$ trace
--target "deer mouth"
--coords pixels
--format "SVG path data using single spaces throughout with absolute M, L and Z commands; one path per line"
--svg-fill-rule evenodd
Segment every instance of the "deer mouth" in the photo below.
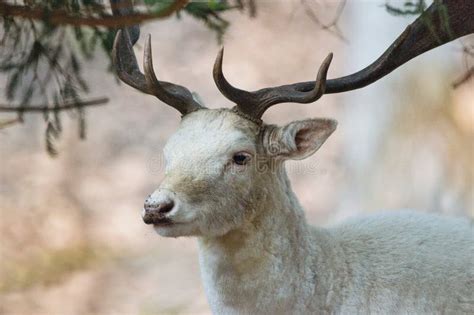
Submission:
M 170 219 L 164 216 L 155 214 L 153 213 L 148 213 L 143 216 L 143 220 L 145 224 L 152 224 L 155 226 L 163 226 L 172 225 L 173 223 L 174 222 Z

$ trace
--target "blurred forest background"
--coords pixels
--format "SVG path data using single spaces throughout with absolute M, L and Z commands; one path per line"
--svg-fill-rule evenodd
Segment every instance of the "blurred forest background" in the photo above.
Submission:
M 45 66 L 38 62 L 39 77 L 25 70 L 12 85 L 12 80 L 24 55 L 11 54 L 16 40 L 8 37 L 7 19 L 0 17 L 1 52 L 0 57 L 0 105 L 24 107 L 23 111 L 1 112 L 0 121 L 0 314 L 209 314 L 199 275 L 196 240 L 159 238 L 141 219 L 140 213 L 145 196 L 156 188 L 162 177 L 161 151 L 166 140 L 179 125 L 179 116 L 174 109 L 117 81 L 109 71 L 110 59 L 106 52 L 111 46 L 110 32 L 102 27 L 82 34 L 73 28 L 51 43 L 68 43 L 61 48 L 67 80 L 53 73 L 45 82 Z M 472 35 L 426 53 L 398 69 L 387 77 L 363 89 L 336 95 L 326 95 L 312 105 L 281 104 L 264 115 L 265 122 L 282 124 L 292 120 L 319 116 L 332 117 L 339 121 L 338 129 L 318 153 L 309 159 L 287 164 L 293 186 L 312 224 L 327 225 L 357 214 L 404 208 L 473 218 L 474 212 L 474 81 L 470 79 L 455 88 L 451 85 L 473 64 L 463 49 L 474 43 Z M 210 73 L 221 41 L 226 47 L 225 73 L 235 85 L 249 90 L 299 81 L 312 80 L 319 65 L 329 51 L 335 52 L 328 78 L 338 77 L 358 71 L 376 59 L 417 15 L 406 14 L 406 1 L 383 1 L 278 0 L 274 1 L 237 1 L 226 8 L 215 6 L 219 1 L 192 2 L 196 9 L 143 24 L 136 52 L 141 65 L 143 37 L 151 32 L 155 67 L 160 79 L 178 83 L 198 92 L 209 108 L 232 106 L 218 91 Z M 105 98 L 110 100 L 105 106 L 77 107 L 70 111 L 28 112 L 33 103 L 59 107 L 71 101 Z M 77 36 L 89 36 L 96 48 L 80 47 Z M 167 9 L 156 8 L 156 1 L 145 1 L 145 7 L 154 12 Z M 16 43 L 31 48 L 31 39 L 23 38 Z M 52 36 L 62 35 L 56 30 Z

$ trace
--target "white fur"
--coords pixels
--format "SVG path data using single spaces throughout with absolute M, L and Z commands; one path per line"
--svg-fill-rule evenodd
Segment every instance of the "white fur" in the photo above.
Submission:
M 216 314 L 474 314 L 474 236 L 472 224 L 468 220 L 405 212 L 394 214 L 389 213 L 352 220 L 340 225 L 325 229 L 308 226 L 304 213 L 291 189 L 284 167 L 284 160 L 288 158 L 296 159 L 312 155 L 335 129 L 335 121 L 318 119 L 294 122 L 284 127 L 268 126 L 259 127 L 228 110 L 200 110 L 185 117 L 177 133 L 170 139 L 165 148 L 167 164 L 166 176 L 159 189 L 150 198 L 174 198 L 176 206 L 167 216 L 177 225 L 156 227 L 157 232 L 164 236 L 197 236 L 203 282 L 212 311 Z M 253 155 L 253 160 L 246 166 L 232 165 L 232 155 L 241 150 Z

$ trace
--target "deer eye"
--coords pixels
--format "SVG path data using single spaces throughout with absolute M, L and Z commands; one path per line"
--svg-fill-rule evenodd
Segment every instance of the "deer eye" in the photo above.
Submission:
M 232 159 L 235 164 L 240 165 L 244 165 L 248 163 L 249 160 L 250 162 L 251 156 L 251 155 L 245 152 L 239 152 L 234 154 Z

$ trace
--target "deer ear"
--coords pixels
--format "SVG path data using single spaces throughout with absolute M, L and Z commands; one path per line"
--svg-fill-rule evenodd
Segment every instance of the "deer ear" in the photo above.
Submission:
M 268 155 L 285 159 L 293 159 L 298 160 L 306 158 L 316 152 L 319 148 L 334 131 L 337 125 L 337 121 L 330 119 L 311 119 L 292 122 L 285 126 L 280 127 L 272 126 L 267 126 L 264 132 L 263 145 L 265 150 Z

